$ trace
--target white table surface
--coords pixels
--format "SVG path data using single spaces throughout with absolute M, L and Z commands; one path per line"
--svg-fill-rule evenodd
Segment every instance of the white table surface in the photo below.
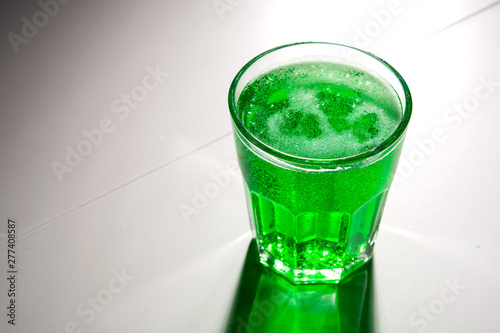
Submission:
M 252 57 L 277 45 L 306 40 L 337 42 L 360 47 L 381 56 L 399 70 L 410 86 L 415 105 L 395 183 L 391 190 L 377 240 L 372 272 L 371 331 L 388 333 L 435 332 L 500 332 L 499 302 L 500 166 L 497 147 L 500 137 L 500 0 L 447 0 L 307 1 L 220 0 L 188 1 L 109 1 L 99 2 L 42 0 L 49 16 L 36 1 L 3 1 L 0 5 L 0 83 L 0 332 L 224 332 L 231 321 L 251 237 L 241 177 L 234 167 L 236 159 L 227 104 L 227 89 L 236 72 Z M 15 297 L 8 297 L 7 236 L 9 219 L 16 222 Z M 197 192 L 214 185 L 214 174 L 229 175 L 206 202 L 197 202 Z M 8 324 L 8 304 L 14 298 L 16 307 L 15 325 Z M 73 150 L 87 156 L 75 157 Z M 137 99 L 126 102 L 131 93 Z

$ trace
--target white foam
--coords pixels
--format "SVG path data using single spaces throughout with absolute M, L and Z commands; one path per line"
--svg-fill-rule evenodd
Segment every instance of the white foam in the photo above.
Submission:
M 294 75 L 290 78 L 290 71 L 285 71 L 277 75 L 277 79 L 286 82 L 291 82 L 287 90 L 289 104 L 289 108 L 271 115 L 267 122 L 268 144 L 279 150 L 293 155 L 314 158 L 335 158 L 355 155 L 380 144 L 395 130 L 399 123 L 401 116 L 401 112 L 397 96 L 388 83 L 384 82 L 370 74 L 361 72 L 355 68 L 343 65 L 328 63 L 299 63 L 286 66 L 294 68 Z M 328 117 L 320 107 L 320 102 L 317 97 L 317 90 L 307 88 L 308 84 L 315 84 L 319 81 L 340 86 L 361 92 L 363 100 L 356 103 L 352 113 L 345 118 L 352 124 L 361 116 L 372 113 L 376 114 L 378 118 L 377 125 L 379 132 L 374 138 L 361 142 L 354 133 L 352 128 L 341 132 L 336 131 L 330 123 Z M 281 132 L 282 125 L 288 114 L 299 111 L 304 115 L 311 114 L 315 116 L 319 123 L 319 129 L 323 132 L 317 138 L 308 138 L 304 135 L 286 135 Z M 299 77 L 302 87 L 298 88 L 292 82 Z M 374 96 L 371 100 L 364 97 L 368 96 Z
M 307 156 L 313 158 L 331 158 L 355 155 L 365 151 L 367 146 L 374 147 L 379 144 L 386 138 L 387 134 L 393 132 L 399 121 L 399 117 L 392 112 L 387 112 L 372 102 L 364 102 L 356 106 L 353 113 L 345 118 L 352 124 L 361 116 L 372 113 L 376 114 L 378 118 L 377 125 L 380 133 L 373 138 L 368 139 L 361 143 L 354 133 L 352 128 L 341 132 L 338 132 L 333 129 L 324 111 L 319 108 L 319 102 L 316 97 L 308 93 L 301 94 L 297 93 L 297 99 L 290 101 L 290 107 L 271 116 L 268 120 L 268 136 L 270 140 L 269 144 L 280 150 L 293 155 L 302 156 Z M 292 112 L 296 112 L 299 111 L 304 115 L 311 114 L 315 115 L 319 123 L 319 129 L 323 132 L 318 138 L 308 138 L 304 136 L 287 135 L 282 133 L 281 127 L 287 116 Z

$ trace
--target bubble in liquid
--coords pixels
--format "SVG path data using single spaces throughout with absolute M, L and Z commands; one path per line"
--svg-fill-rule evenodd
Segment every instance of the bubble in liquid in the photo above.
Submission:
M 282 89 L 275 92 L 268 97 L 266 104 L 269 106 L 273 108 L 282 109 L 288 108 L 290 104 L 288 99 L 288 95 L 286 91 Z
M 362 115 L 355 120 L 353 128 L 354 135 L 359 139 L 360 143 L 364 143 L 368 140 L 375 138 L 380 132 L 378 122 L 379 118 L 377 114 L 373 113 L 368 113 Z
M 284 117 L 284 119 L 280 127 L 280 132 L 285 135 L 292 136 L 304 136 L 309 139 L 312 139 L 318 137 L 322 134 L 322 130 L 320 128 L 320 123 L 316 115 L 308 113 L 304 113 L 300 111 L 289 111 Z
M 305 62 L 290 64 L 275 68 L 257 78 L 246 86 L 242 92 L 238 104 L 244 123 L 257 138 L 269 145 L 283 152 L 298 156 L 317 158 L 334 158 L 355 155 L 376 147 L 395 130 L 401 118 L 401 106 L 397 96 L 388 83 L 381 81 L 372 75 L 346 65 L 324 62 Z

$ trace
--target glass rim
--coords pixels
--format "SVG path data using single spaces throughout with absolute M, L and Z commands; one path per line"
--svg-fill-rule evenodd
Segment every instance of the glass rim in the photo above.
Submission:
M 241 135 L 253 145 L 262 151 L 278 159 L 296 164 L 315 165 L 330 165 L 335 167 L 365 160 L 375 156 L 385 151 L 396 143 L 403 137 L 410 119 L 412 111 L 412 100 L 410 91 L 406 82 L 396 69 L 384 60 L 377 56 L 369 52 L 347 45 L 336 43 L 307 41 L 309 42 L 300 42 L 282 45 L 268 50 L 258 55 L 245 64 L 237 74 L 230 85 L 228 101 L 232 121 Z M 261 141 L 249 131 L 243 123 L 238 115 L 236 97 L 235 99 L 236 89 L 241 78 L 252 65 L 265 56 L 276 51 L 284 48 L 309 44 L 320 44 L 329 45 L 346 48 L 363 53 L 375 60 L 387 68 L 395 77 L 401 85 L 401 87 L 404 92 L 404 97 L 397 94 L 400 101 L 404 98 L 405 106 L 402 110 L 402 118 L 394 132 L 376 147 L 358 154 L 336 158 L 312 158 L 297 156 L 283 152 Z M 251 79 L 256 78 L 258 75 Z

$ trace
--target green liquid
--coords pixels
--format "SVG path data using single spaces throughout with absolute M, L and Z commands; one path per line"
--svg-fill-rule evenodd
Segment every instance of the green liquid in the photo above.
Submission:
M 249 149 L 241 135 L 236 141 L 242 172 L 246 182 L 248 199 L 251 203 L 261 261 L 296 283 L 320 282 L 335 282 L 370 258 L 374 240 L 400 152 L 401 140 L 376 161 L 360 167 L 343 168 L 334 171 L 306 170 L 277 164 L 256 154 L 254 149 Z M 316 159 L 329 159 L 353 156 L 375 148 L 394 132 L 401 120 L 401 103 L 389 84 L 368 73 L 346 65 L 329 62 L 301 62 L 275 68 L 251 81 L 242 91 L 237 104 L 240 119 L 254 136 L 268 146 L 293 156 Z

